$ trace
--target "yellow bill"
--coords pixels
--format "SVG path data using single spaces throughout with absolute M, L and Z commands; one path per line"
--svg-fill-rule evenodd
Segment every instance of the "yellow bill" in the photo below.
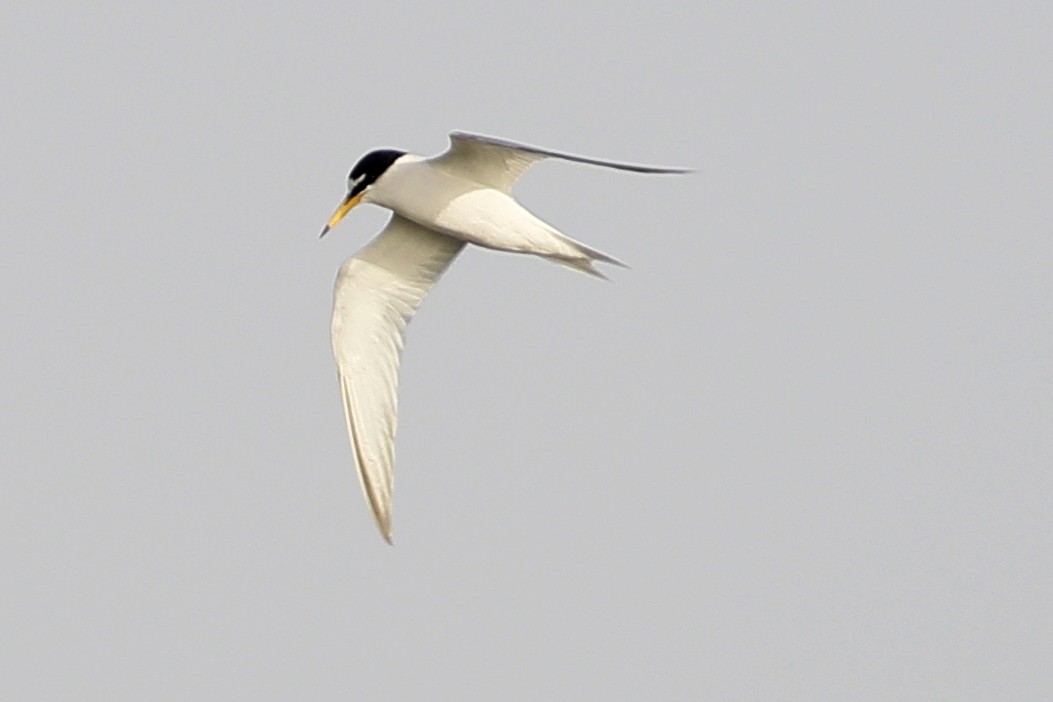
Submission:
M 361 192 L 353 196 L 349 194 L 342 202 L 333 214 L 326 225 L 321 232 L 320 237 L 324 237 L 326 233 L 336 225 L 354 206 L 358 204 L 362 197 L 363 193 Z

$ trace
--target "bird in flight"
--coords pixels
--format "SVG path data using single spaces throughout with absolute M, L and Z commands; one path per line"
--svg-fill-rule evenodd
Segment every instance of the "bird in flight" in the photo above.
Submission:
M 688 169 L 631 165 L 578 156 L 474 134 L 452 132 L 448 151 L 430 158 L 391 149 L 374 150 L 362 156 L 349 173 L 347 194 L 322 231 L 322 237 L 356 205 L 370 202 L 393 211 L 383 231 L 341 266 L 335 282 L 331 338 L 348 431 L 360 482 L 382 536 L 391 544 L 392 532 L 391 515 L 397 411 L 398 370 L 406 326 L 429 291 L 467 243 L 502 251 L 535 255 L 589 275 L 605 278 L 594 266 L 595 262 L 624 266 L 619 260 L 563 235 L 521 206 L 511 193 L 513 185 L 533 163 L 552 158 L 646 174 L 688 173 Z

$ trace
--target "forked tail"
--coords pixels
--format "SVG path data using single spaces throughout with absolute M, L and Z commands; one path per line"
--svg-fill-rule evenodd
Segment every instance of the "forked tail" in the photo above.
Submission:
M 547 256 L 551 261 L 594 277 L 609 280 L 609 278 L 594 267 L 594 263 L 601 262 L 629 269 L 629 266 L 616 258 L 568 238 L 563 237 L 565 241 L 576 249 L 581 254 L 577 256 Z

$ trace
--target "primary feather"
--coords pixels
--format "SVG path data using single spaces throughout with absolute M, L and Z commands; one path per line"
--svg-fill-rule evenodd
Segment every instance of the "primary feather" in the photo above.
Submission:
M 446 152 L 429 160 L 435 164 L 461 174 L 480 183 L 507 193 L 528 168 L 535 163 L 550 158 L 633 172 L 651 174 L 679 174 L 691 172 L 687 169 L 649 166 L 623 163 L 586 157 L 524 144 L 498 138 L 456 131 L 450 134 L 450 147 Z

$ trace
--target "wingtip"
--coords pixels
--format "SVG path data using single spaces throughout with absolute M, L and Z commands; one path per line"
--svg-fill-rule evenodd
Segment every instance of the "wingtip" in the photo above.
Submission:
M 385 518 L 378 515 L 377 521 L 377 525 L 382 537 L 388 544 L 393 546 L 393 529 L 389 518 Z
M 658 175 L 689 175 L 697 172 L 695 168 L 677 167 L 663 167 L 642 167 L 648 170 L 642 170 L 642 172 Z

